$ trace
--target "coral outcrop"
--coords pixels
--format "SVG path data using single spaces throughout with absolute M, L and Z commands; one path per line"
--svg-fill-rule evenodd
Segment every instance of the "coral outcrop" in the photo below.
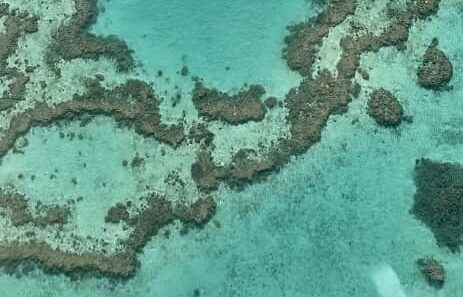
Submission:
M 103 56 L 114 60 L 119 70 L 124 71 L 130 70 L 135 65 L 130 48 L 126 44 L 115 36 L 101 37 L 89 32 L 90 28 L 97 20 L 98 14 L 97 0 L 74 0 L 75 11 L 71 18 L 61 26 L 53 36 L 54 40 L 50 48 L 47 59 L 48 64 L 52 69 L 56 69 L 55 65 L 61 57 L 65 60 L 70 60 L 78 58 L 96 60 Z
M 400 124 L 403 118 L 403 110 L 402 106 L 396 97 L 390 92 L 382 88 L 374 90 L 371 94 L 367 104 L 367 111 L 370 116 L 380 125 L 387 127 L 391 127 L 396 126 Z
M 422 60 L 417 72 L 418 80 L 419 85 L 425 88 L 437 90 L 443 90 L 448 84 L 451 80 L 453 76 L 453 66 L 450 60 L 447 56 L 442 50 L 438 48 L 437 42 L 435 39 L 427 50 L 422 58 Z
M 429 285 L 441 290 L 445 283 L 445 271 L 443 265 L 433 258 L 421 258 L 417 260 L 417 264 L 421 272 Z
M 463 166 L 459 164 L 449 163 L 441 163 L 426 159 L 422 159 L 417 161 L 415 169 L 415 177 L 416 191 L 414 199 L 414 203 L 411 212 L 431 230 L 439 246 L 445 247 L 449 248 L 452 252 L 457 252 L 462 242 L 463 230 Z
M 124 279 L 134 275 L 138 266 L 137 252 L 141 252 L 143 248 L 150 239 L 158 233 L 160 229 L 178 220 L 184 224 L 185 228 L 201 228 L 213 217 L 216 211 L 216 205 L 214 200 L 210 198 L 200 198 L 189 205 L 175 205 L 158 195 L 154 194 L 146 197 L 146 207 L 129 213 L 126 205 L 119 203 L 109 209 L 106 219 L 109 223 L 118 223 L 123 222 L 134 229 L 124 243 L 124 251 L 118 251 L 114 253 L 94 252 L 74 252 L 57 250 L 48 244 L 34 239 L 26 242 L 13 242 L 0 244 L 0 267 L 19 265 L 27 262 L 39 267 L 48 273 L 62 273 L 75 277 L 91 275 L 102 276 Z M 9 194 L 0 192 L 0 207 L 9 210 L 8 216 L 16 228 L 30 223 L 38 228 L 59 224 L 66 224 L 69 210 L 55 205 L 51 206 L 46 206 L 39 216 L 34 217 L 29 210 L 27 199 L 19 194 Z
M 79 115 L 86 114 L 93 116 L 100 115 L 112 117 L 117 121 L 134 127 L 136 132 L 147 137 L 152 137 L 160 141 L 176 147 L 182 142 L 185 137 L 182 125 L 167 125 L 161 122 L 158 105 L 150 86 L 140 81 L 131 80 L 119 86 L 112 90 L 107 90 L 101 87 L 99 82 L 91 81 L 87 92 L 80 96 L 75 96 L 73 100 L 67 101 L 51 106 L 41 102 L 37 103 L 33 108 L 28 109 L 22 113 L 14 116 L 8 129 L 0 140 L 0 159 L 13 147 L 16 140 L 21 136 L 28 132 L 33 126 L 46 125 L 52 124 L 58 121 L 76 119 Z
M 20 37 L 26 34 L 31 34 L 37 32 L 38 28 L 38 20 L 36 16 L 31 16 L 27 13 L 15 10 L 11 10 L 8 4 L 2 3 L 0 6 L 0 17 L 5 16 L 6 18 L 4 22 L 5 32 L 0 34 L 0 80 L 11 80 L 6 91 L 2 94 L 2 98 L 0 98 L 0 111 L 11 109 L 18 101 L 23 100 L 26 89 L 26 85 L 29 81 L 29 77 L 23 72 L 16 67 L 9 66 L 7 60 L 18 48 Z
M 66 205 L 37 205 L 38 213 L 34 215 L 30 208 L 28 200 L 23 195 L 16 193 L 10 193 L 0 189 L 0 208 L 8 212 L 2 212 L 1 215 L 8 217 L 14 227 L 18 227 L 30 224 L 31 225 L 38 228 L 44 228 L 55 225 L 66 225 L 71 214 L 69 207 Z
M 241 124 L 250 121 L 259 121 L 263 119 L 266 113 L 266 108 L 260 99 L 265 93 L 264 87 L 257 85 L 251 85 L 248 90 L 242 91 L 235 95 L 231 96 L 226 93 L 223 93 L 215 89 L 209 89 L 205 87 L 200 83 L 197 83 L 194 91 L 192 100 L 200 116 L 204 117 L 207 121 L 217 120 L 221 120 L 234 125 Z

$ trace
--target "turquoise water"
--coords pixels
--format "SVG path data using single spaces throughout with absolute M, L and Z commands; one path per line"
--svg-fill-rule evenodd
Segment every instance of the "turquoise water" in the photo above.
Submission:
M 180 236 L 173 225 L 170 238 L 154 237 L 141 256 L 141 269 L 134 278 L 123 284 L 112 284 L 108 280 L 90 279 L 74 282 L 62 276 L 46 276 L 39 272 L 19 279 L 0 274 L 1 296 L 128 296 L 152 297 L 194 296 L 196 289 L 203 296 L 318 296 L 322 297 L 373 296 L 386 297 L 463 296 L 463 256 L 438 247 L 431 232 L 409 213 L 415 191 L 413 175 L 416 158 L 426 157 L 439 161 L 463 162 L 463 53 L 460 48 L 463 38 L 463 2 L 459 0 L 443 0 L 438 15 L 431 20 L 414 25 L 405 52 L 389 48 L 362 57 L 362 67 L 371 68 L 366 88 L 384 87 L 394 92 L 404 106 L 405 114 L 413 117 L 413 123 L 405 123 L 396 129 L 380 128 L 365 112 L 367 95 L 363 93 L 349 105 L 348 113 L 331 118 L 319 143 L 264 182 L 252 185 L 239 192 L 222 187 L 215 196 L 218 202 L 218 215 L 202 230 L 195 230 Z M 316 7 L 304 1 L 214 1 L 173 1 L 111 0 L 98 3 L 105 9 L 93 30 L 100 34 L 115 34 L 126 40 L 141 64 L 134 74 L 153 82 L 159 93 L 175 93 L 178 84 L 185 96 L 180 107 L 195 113 L 188 97 L 192 82 L 175 72 L 187 64 L 191 74 L 201 76 L 208 85 L 227 90 L 237 90 L 245 83 L 262 83 L 272 95 L 282 96 L 301 79 L 289 70 L 281 57 L 285 26 L 315 14 Z M 152 140 L 143 139 L 128 128 L 119 128 L 112 120 L 102 117 L 82 127 L 77 123 L 35 128 L 26 136 L 28 142 L 23 154 L 8 154 L 3 161 L 0 182 L 13 185 L 31 197 L 52 202 L 84 196 L 78 219 L 82 234 L 98 232 L 98 221 L 86 225 L 116 201 L 139 194 L 168 167 L 187 173 L 193 158 L 187 149 L 172 150 Z M 419 88 L 415 80 L 417 61 L 435 35 L 439 37 L 439 46 L 449 57 L 455 68 L 451 91 L 435 92 Z M 447 281 L 440 293 L 427 285 L 415 264 L 416 258 L 431 255 L 442 261 L 447 271 Z M 121 166 L 122 161 L 133 157 L 137 152 L 147 157 L 148 161 L 142 168 L 128 169 Z M 60 138 L 59 131 L 82 135 L 82 139 Z M 49 174 L 59 170 L 57 178 L 50 181 Z M 164 115 L 177 111 L 164 107 Z M 77 178 L 78 185 L 71 184 L 73 176 Z M 157 70 L 163 70 L 163 78 L 158 77 Z M 168 152 L 161 157 L 161 148 Z M 21 172 L 25 179 L 16 179 Z
M 106 1 L 98 1 L 104 11 L 93 29 L 96 33 L 121 35 L 135 51 L 135 56 L 143 65 L 142 69 L 150 76 L 156 76 L 159 69 L 170 82 L 169 86 L 184 85 L 184 79 L 175 74 L 185 65 L 189 68 L 190 74 L 203 78 L 208 85 L 225 90 L 239 89 L 245 84 L 265 84 L 269 92 L 282 96 L 286 93 L 285 86 L 297 83 L 297 75 L 289 72 L 284 61 L 280 59 L 284 36 L 287 34 L 286 26 L 304 20 L 311 12 L 309 3 L 303 0 L 287 2 L 282 0 L 266 1 L 209 1 L 205 0 L 191 1 L 172 1 L 162 0 L 154 1 L 132 0 Z

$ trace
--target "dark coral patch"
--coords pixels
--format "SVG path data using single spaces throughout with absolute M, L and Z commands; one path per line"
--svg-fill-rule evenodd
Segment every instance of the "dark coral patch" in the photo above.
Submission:
M 417 161 L 415 169 L 416 177 L 415 175 L 416 192 L 414 198 L 414 204 L 411 212 L 431 230 L 435 237 L 439 246 L 447 247 L 453 252 L 457 252 L 462 242 L 463 230 L 463 165 L 452 163 L 441 163 L 426 159 L 422 159 Z
M 130 217 L 129 210 L 128 212 L 127 206 L 122 203 L 117 203 L 117 204 L 109 209 L 106 216 L 105 217 L 105 222 L 110 223 L 128 222 Z
M 216 213 L 216 203 L 211 197 L 201 198 L 188 205 L 184 204 L 175 205 L 161 196 L 153 194 L 145 198 L 148 205 L 140 209 L 133 209 L 132 214 L 128 210 L 129 206 L 119 203 L 109 209 L 105 220 L 110 223 L 116 223 L 123 222 L 133 228 L 127 240 L 122 242 L 124 249 L 120 251 L 108 253 L 104 251 L 80 252 L 58 250 L 43 241 L 31 240 L 23 243 L 13 242 L 0 244 L 0 267 L 7 269 L 26 263 L 41 269 L 46 273 L 55 274 L 63 273 L 71 277 L 100 276 L 122 279 L 126 279 L 134 275 L 139 264 L 136 252 L 140 252 L 150 239 L 158 233 L 160 229 L 178 220 L 187 228 L 202 228 Z M 53 225 L 66 224 L 70 212 L 68 208 L 55 205 L 43 206 L 38 215 L 34 216 L 30 211 L 28 200 L 21 194 L 10 194 L 0 191 L 0 207 L 8 211 L 6 215 L 16 227 L 31 224 L 36 227 L 41 228 Z
M 8 193 L 0 189 L 0 207 L 8 211 L 8 215 L 7 216 L 14 227 L 20 227 L 29 224 L 35 227 L 44 228 L 55 225 L 64 225 L 68 223 L 68 220 L 71 214 L 69 207 L 65 205 L 48 205 L 38 204 L 36 207 L 37 212 L 35 215 L 30 208 L 28 200 L 23 195 L 15 193 Z
M 430 89 L 440 90 L 444 89 L 451 80 L 453 76 L 453 66 L 450 60 L 447 56 L 442 50 L 437 47 L 437 42 L 435 39 L 422 58 L 422 62 L 418 69 L 417 73 L 418 79 L 420 86 Z
M 425 19 L 431 15 L 437 14 L 441 0 L 417 0 L 415 3 L 415 12 L 418 18 L 421 19 Z
M 45 103 L 39 102 L 33 107 L 13 117 L 8 129 L 0 140 L 0 161 L 7 152 L 13 148 L 16 140 L 35 126 L 49 125 L 67 119 L 71 120 L 83 115 L 88 115 L 92 117 L 99 115 L 112 117 L 119 122 L 134 127 L 136 132 L 146 137 L 152 137 L 176 148 L 185 138 L 182 124 L 170 125 L 162 123 L 157 101 L 150 86 L 143 82 L 136 80 L 130 80 L 112 90 L 104 89 L 98 81 L 91 80 L 87 92 L 82 95 L 76 96 L 71 100 L 50 106 Z
M 265 93 L 265 89 L 259 85 L 253 85 L 249 87 L 249 89 L 241 91 L 237 94 L 232 96 L 214 89 L 208 89 L 198 82 L 193 92 L 193 102 L 200 115 L 209 121 L 214 120 L 221 120 L 234 125 L 241 124 L 250 121 L 259 121 L 263 119 L 267 111 L 265 106 L 260 99 Z
M 156 195 L 153 195 L 147 198 L 147 206 L 142 210 L 128 220 L 128 224 L 135 228 L 126 242 L 127 249 L 140 252 L 153 236 L 157 235 L 161 228 L 177 220 L 183 223 L 186 228 L 191 228 L 195 227 L 200 228 L 204 226 L 215 214 L 216 210 L 216 202 L 211 198 L 200 198 L 190 205 L 179 205 L 175 206 L 170 202 Z
M 417 264 L 419 268 L 425 279 L 429 285 L 439 289 L 443 287 L 445 282 L 445 271 L 443 265 L 433 258 L 421 258 L 417 260 Z
M 314 19 L 297 25 L 290 28 L 291 33 L 286 40 L 286 47 L 283 54 L 290 68 L 303 75 L 303 79 L 300 85 L 289 92 L 285 99 L 285 103 L 288 110 L 287 122 L 290 126 L 290 135 L 286 138 L 281 138 L 270 152 L 258 160 L 251 158 L 241 158 L 242 152 L 238 152 L 233 159 L 240 161 L 234 165 L 228 166 L 215 165 L 209 152 L 201 152 L 192 167 L 192 175 L 198 187 L 204 191 L 211 191 L 217 189 L 221 181 L 233 186 L 238 185 L 243 185 L 267 176 L 269 172 L 276 171 L 289 160 L 289 155 L 300 155 L 321 139 L 322 132 L 327 123 L 330 116 L 334 114 L 341 114 L 347 111 L 349 102 L 359 93 L 359 85 L 352 81 L 359 67 L 362 54 L 369 52 L 376 52 L 383 47 L 394 46 L 402 50 L 409 36 L 409 32 L 414 20 L 418 19 L 416 6 L 419 2 L 412 1 L 408 2 L 407 9 L 402 11 L 390 9 L 389 13 L 391 20 L 390 24 L 382 34 L 378 36 L 368 33 L 361 35 L 349 35 L 341 39 L 341 45 L 342 51 L 341 58 L 336 66 L 338 73 L 337 77 L 325 69 L 312 76 L 312 69 L 319 47 L 331 28 L 339 24 L 356 11 L 356 1 L 331 1 L 326 10 Z M 436 10 L 424 10 L 420 18 L 432 15 Z
M 319 14 L 316 18 L 290 27 L 290 34 L 285 38 L 286 46 L 283 54 L 290 68 L 304 76 L 310 75 L 312 71 L 312 66 L 315 62 L 321 40 L 328 35 L 330 29 L 342 23 L 347 17 L 355 12 L 357 5 L 355 0 L 348 0 L 346 1 L 330 1 L 328 8 Z
M 231 164 L 227 166 L 220 166 L 215 164 L 210 151 L 206 150 L 201 150 L 198 154 L 196 162 L 192 164 L 191 171 L 192 177 L 199 189 L 205 192 L 213 191 L 217 189 L 221 181 L 223 181 L 233 188 L 240 189 L 244 186 L 269 175 L 271 173 L 276 171 L 289 161 L 289 153 L 285 150 L 276 148 L 267 154 L 266 158 L 261 160 L 253 158 L 256 152 L 249 149 L 241 149 L 233 156 Z
M 135 63 L 131 54 L 132 53 L 126 43 L 114 36 L 105 37 L 101 37 L 89 32 L 90 28 L 97 20 L 98 14 L 97 0 L 74 0 L 75 7 L 75 11 L 68 23 L 63 24 L 57 31 L 53 37 L 54 42 L 50 49 L 50 52 L 46 62 L 55 70 L 54 64 L 61 58 L 68 60 L 79 58 L 97 60 L 102 56 L 113 59 L 120 71 L 126 71 L 134 67 Z
M 380 125 L 387 127 L 396 126 L 400 124 L 403 118 L 403 109 L 400 103 L 396 97 L 390 92 L 382 88 L 373 91 L 367 104 L 367 111 L 370 116 Z
M 12 81 L 8 84 L 8 88 L 4 91 L 0 100 L 0 111 L 11 109 L 18 101 L 23 100 L 26 90 L 26 86 L 30 79 L 26 74 L 21 71 L 16 67 L 10 67 L 8 64 L 8 58 L 18 49 L 19 41 L 22 35 L 36 33 L 38 29 L 38 18 L 27 13 L 19 12 L 15 10 L 10 10 L 8 4 L 2 3 L 0 7 L 0 16 L 7 16 L 4 22 L 5 32 L 0 34 L 0 79 L 5 78 Z

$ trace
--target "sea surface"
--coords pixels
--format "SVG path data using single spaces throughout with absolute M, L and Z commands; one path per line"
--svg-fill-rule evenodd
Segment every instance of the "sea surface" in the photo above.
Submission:
M 218 204 L 217 215 L 201 230 L 193 230 L 181 236 L 172 225 L 170 237 L 155 236 L 140 255 L 141 266 L 135 277 L 123 284 L 95 278 L 72 281 L 64 276 L 50 276 L 38 271 L 20 278 L 0 273 L 0 296 L 75 297 L 105 296 L 132 297 L 220 296 L 287 297 L 384 297 L 463 296 L 463 255 L 438 247 L 431 231 L 410 213 L 415 191 L 414 176 L 415 160 L 420 158 L 463 163 L 463 0 L 443 0 L 438 14 L 431 19 L 413 26 L 406 49 L 400 52 L 390 47 L 362 56 L 362 65 L 370 70 L 367 86 L 388 88 L 399 98 L 407 116 L 414 119 L 392 129 L 380 127 L 364 112 L 369 95 L 364 92 L 350 103 L 348 113 L 330 117 L 320 142 L 264 181 L 250 185 L 239 191 L 222 186 L 215 195 Z M 206 85 L 232 92 L 239 90 L 246 84 L 262 84 L 269 94 L 281 98 L 301 81 L 301 77 L 288 68 L 282 56 L 287 27 L 317 14 L 321 8 L 317 2 L 298 0 L 99 0 L 100 16 L 92 31 L 100 35 L 115 35 L 128 43 L 138 63 L 136 76 L 152 82 L 156 91 L 168 98 L 177 92 L 182 92 L 182 99 L 175 109 L 162 105 L 163 118 L 174 120 L 184 111 L 193 118 L 195 111 L 190 99 L 193 82 L 177 73 L 185 64 L 191 74 L 202 78 Z M 76 219 L 82 234 L 98 233 L 95 217 L 104 217 L 105 210 L 116 200 L 141 193 L 145 184 L 161 175 L 164 165 L 188 171 L 194 156 L 165 148 L 172 157 L 169 164 L 155 161 L 163 145 L 135 134 L 131 129 L 118 127 L 112 119 L 100 117 L 83 127 L 77 123 L 64 126 L 36 127 L 27 135 L 28 143 L 23 154 L 8 154 L 1 164 L 0 179 L 1 184 L 14 182 L 16 188 L 29 196 L 51 202 L 61 199 L 83 196 L 81 215 Z M 419 88 L 415 76 L 419 58 L 434 37 L 439 37 L 439 45 L 454 65 L 453 89 L 441 93 Z M 444 288 L 438 291 L 428 285 L 416 265 L 416 258 L 432 255 L 444 264 L 447 274 Z M 153 170 L 121 170 L 120 162 L 138 153 L 151 156 L 149 165 Z M 81 141 L 59 136 L 62 131 L 82 135 Z M 49 173 L 59 169 L 59 178 L 50 182 Z M 234 137 L 245 137 L 246 129 L 238 131 Z M 79 184 L 73 188 L 68 182 L 75 177 Z M 11 180 L 20 173 L 26 177 L 21 180 Z

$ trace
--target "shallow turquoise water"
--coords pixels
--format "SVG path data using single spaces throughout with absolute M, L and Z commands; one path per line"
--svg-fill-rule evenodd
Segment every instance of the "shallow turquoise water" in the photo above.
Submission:
M 296 86 L 298 76 L 287 69 L 286 64 L 280 57 L 284 37 L 287 33 L 286 26 L 301 21 L 314 12 L 309 3 L 303 0 L 289 1 L 280 0 L 266 1 L 210 1 L 206 0 L 190 1 L 178 1 L 159 0 L 146 2 L 142 0 L 120 0 L 116 1 L 100 1 L 100 6 L 105 9 L 93 29 L 96 33 L 121 35 L 135 51 L 135 57 L 141 61 L 148 77 L 152 79 L 157 75 L 158 70 L 162 70 L 164 78 L 168 78 L 170 82 L 167 86 L 157 80 L 158 88 L 170 90 L 176 85 L 184 86 L 188 83 L 177 73 L 183 65 L 188 66 L 190 73 L 204 79 L 207 84 L 224 90 L 240 89 L 245 83 L 251 84 L 264 84 L 270 93 L 282 96 L 288 91 L 288 85 Z
M 0 288 L 6 288 L 4 296 L 193 296 L 194 289 L 199 289 L 202 296 L 377 296 L 384 297 L 407 296 L 461 296 L 463 292 L 463 257 L 438 248 L 430 231 L 409 214 L 414 194 L 413 171 L 416 158 L 429 157 L 436 160 L 463 162 L 462 120 L 463 112 L 463 56 L 460 46 L 463 39 L 463 16 L 456 8 L 462 1 L 443 0 L 439 14 L 431 22 L 414 26 L 407 51 L 400 53 L 390 48 L 364 57 L 362 63 L 371 67 L 369 85 L 386 87 L 396 93 L 413 121 L 394 130 L 381 129 L 365 113 L 366 98 L 363 94 L 349 106 L 349 113 L 332 117 L 319 144 L 262 183 L 250 186 L 240 193 L 224 189 L 219 192 L 219 212 L 215 218 L 221 225 L 209 224 L 204 229 L 181 236 L 174 232 L 169 239 L 156 236 L 145 249 L 140 273 L 126 284 L 113 287 L 103 280 L 90 279 L 75 284 L 62 277 L 37 275 L 20 279 L 0 275 Z M 279 95 L 297 83 L 298 77 L 288 71 L 283 60 L 279 58 L 286 25 L 312 13 L 305 1 L 295 1 L 289 6 L 283 1 L 237 1 L 210 5 L 204 1 L 181 3 L 177 1 L 153 1 L 147 7 L 139 1 L 112 0 L 100 3 L 106 9 L 94 31 L 107 34 L 118 34 L 127 41 L 143 64 L 144 74 L 162 89 L 173 91 L 172 86 L 178 83 L 188 89 L 189 81 L 174 73 L 185 63 L 193 74 L 201 76 L 211 85 L 227 89 L 236 89 L 246 82 L 262 83 Z M 37 175 L 35 182 L 16 182 L 20 189 L 29 193 L 47 193 L 51 200 L 61 199 L 60 191 L 64 189 L 68 196 L 86 195 L 90 199 L 88 207 L 102 207 L 112 202 L 92 204 L 102 193 L 116 193 L 122 197 L 141 191 L 135 173 L 119 171 L 120 161 L 151 145 L 127 129 L 119 129 L 110 121 L 103 118 L 83 128 L 76 125 L 65 128 L 85 136 L 83 141 L 60 140 L 55 128 L 37 128 L 28 136 L 29 142 L 24 155 L 9 155 L 2 166 L 9 169 L 0 174 L 1 182 L 10 181 L 20 172 Z M 415 79 L 416 62 L 424 47 L 437 34 L 441 48 L 448 54 L 455 68 L 452 91 L 436 93 L 418 88 Z M 428 287 L 416 268 L 415 259 L 428 255 L 442 259 L 447 269 L 448 281 L 440 294 Z M 46 175 L 56 167 L 60 167 L 60 179 L 50 183 Z M 69 179 L 79 175 L 79 186 L 70 190 Z M 169 84 L 155 74 L 160 68 L 171 80 Z M 46 153 L 58 156 L 51 162 L 47 161 Z M 95 140 L 111 132 L 112 139 Z M 82 162 L 93 164 L 91 168 L 81 169 Z M 109 182 L 109 188 L 101 188 L 101 182 Z M 262 40 L 256 47 L 256 35 Z

